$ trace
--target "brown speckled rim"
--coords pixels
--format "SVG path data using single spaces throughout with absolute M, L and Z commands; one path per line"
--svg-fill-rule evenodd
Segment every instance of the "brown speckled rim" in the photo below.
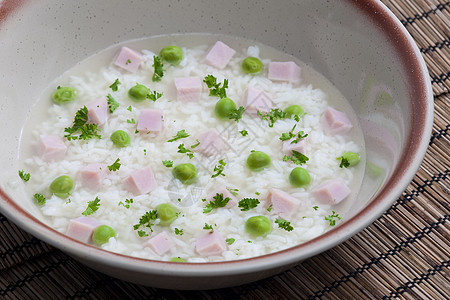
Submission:
M 414 136 L 408 136 L 399 164 L 393 172 L 389 179 L 374 199 L 359 213 L 341 225 L 316 238 L 305 243 L 285 250 L 257 257 L 242 260 L 206 263 L 175 263 L 143 259 L 110 252 L 76 241 L 45 225 L 14 202 L 4 191 L 0 189 L 0 200 L 2 213 L 22 228 L 41 239 L 77 258 L 89 262 L 95 262 L 99 265 L 103 265 L 108 269 L 117 269 L 117 272 L 131 270 L 147 275 L 159 274 L 164 276 L 193 277 L 207 276 L 211 277 L 218 276 L 244 274 L 278 268 L 296 263 L 328 249 L 342 242 L 362 230 L 380 216 L 404 190 L 411 181 L 420 165 L 426 151 L 432 127 L 433 113 L 433 96 L 429 77 L 425 63 L 415 43 L 401 23 L 381 2 L 374 0 L 345 0 L 351 5 L 367 16 L 392 44 L 407 76 L 406 83 L 410 90 L 410 101 L 412 109 L 411 126 L 414 130 Z M 0 27 L 2 21 L 11 14 L 26 1 L 4 0 L 0 9 Z

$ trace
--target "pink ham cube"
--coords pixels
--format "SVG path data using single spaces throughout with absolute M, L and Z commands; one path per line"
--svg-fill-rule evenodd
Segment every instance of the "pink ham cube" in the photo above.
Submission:
M 198 141 L 201 143 L 195 148 L 194 149 L 199 152 L 206 156 L 211 156 L 219 153 L 227 147 L 226 143 L 222 138 L 217 130 L 213 128 L 208 130 L 204 132 L 199 136 Z
M 197 239 L 196 244 L 196 250 L 200 255 L 205 256 L 217 256 L 222 254 L 227 248 L 224 238 L 215 230 L 214 232 L 205 234 Z
M 133 171 L 124 182 L 126 189 L 135 195 L 139 195 L 148 193 L 155 189 L 157 185 L 153 172 L 149 166 L 148 166 L 141 169 Z
M 244 94 L 244 100 L 245 108 L 246 112 L 250 113 L 254 113 L 256 114 L 258 110 L 262 113 L 266 113 L 270 111 L 272 107 L 272 101 L 270 97 L 264 92 L 253 87 L 248 86 Z
M 108 115 L 108 104 L 106 98 L 100 98 L 100 99 L 92 101 L 86 104 L 86 108 L 88 109 L 88 122 L 90 123 L 94 123 L 100 125 L 104 124 L 106 122 Z
M 66 235 L 72 238 L 85 243 L 90 243 L 92 240 L 92 235 L 95 229 L 102 224 L 96 220 L 86 217 L 82 216 L 75 219 L 70 220 L 67 231 L 66 230 Z
M 337 204 L 343 200 L 349 195 L 351 191 L 342 179 L 338 178 L 337 179 L 333 179 L 322 182 L 322 183 L 311 191 L 313 195 L 320 203 L 333 205 Z
M 236 205 L 238 202 L 236 198 L 228 189 L 224 187 L 220 187 L 220 188 L 214 190 L 210 193 L 206 199 L 208 201 L 205 203 L 209 203 L 210 201 L 214 201 L 213 197 L 214 197 L 218 194 L 223 194 L 223 199 L 227 198 L 231 198 L 230 199 L 226 205 L 225 208 L 230 208 Z
M 114 61 L 114 64 L 130 72 L 135 73 L 138 69 L 143 59 L 142 55 L 135 51 L 127 47 L 122 47 L 119 52 Z
M 289 140 L 283 141 L 282 147 L 282 151 L 284 154 L 289 156 L 292 155 L 292 151 L 294 150 L 300 153 L 305 154 L 306 152 L 306 143 L 305 139 L 300 139 L 297 143 L 293 143 L 291 142 L 295 139 L 294 138 Z
M 171 248 L 175 246 L 175 244 L 165 231 L 164 231 L 151 238 L 146 242 L 145 246 L 147 246 L 153 250 L 156 253 L 161 256 L 162 255 L 169 251 Z
M 140 132 L 148 133 L 149 132 L 158 132 L 162 130 L 163 123 L 162 118 L 163 118 L 162 111 L 163 110 L 157 109 L 142 109 L 140 115 L 139 120 L 137 126 L 137 130 Z
M 198 77 L 186 77 L 182 78 L 174 78 L 174 82 L 177 94 L 177 101 L 188 102 L 196 101 L 200 98 L 202 91 L 202 80 Z
M 236 51 L 231 48 L 222 42 L 221 41 L 217 41 L 211 49 L 210 49 L 205 58 L 206 63 L 210 65 L 219 69 L 223 69 L 229 62 Z
M 97 189 L 102 185 L 104 179 L 106 178 L 108 169 L 106 164 L 89 164 L 81 169 L 80 172 L 82 185 L 90 189 L 96 190 Z
M 272 211 L 280 216 L 285 219 L 290 219 L 297 210 L 300 205 L 300 201 L 289 194 L 283 191 L 278 189 L 273 188 L 269 190 L 267 201 L 268 199 L 268 206 L 272 205 Z
M 55 160 L 59 160 L 63 158 L 67 150 L 67 147 L 61 138 L 57 136 L 53 136 L 41 135 L 39 140 L 37 144 L 37 151 L 39 155 L 42 159 L 46 161 Z
M 300 82 L 301 69 L 296 63 L 292 61 L 286 62 L 270 62 L 268 68 L 268 78 L 273 81 L 283 81 L 292 83 L 296 84 Z
M 328 107 L 324 114 L 322 115 L 321 120 L 322 125 L 327 133 L 332 134 L 344 134 L 350 131 L 353 127 L 351 122 L 346 114 L 331 107 Z

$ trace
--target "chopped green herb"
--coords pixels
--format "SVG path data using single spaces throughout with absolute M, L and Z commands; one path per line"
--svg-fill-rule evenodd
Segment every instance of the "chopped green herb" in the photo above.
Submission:
M 238 107 L 240 108 L 234 109 L 230 112 L 230 113 L 228 117 L 230 119 L 234 119 L 237 123 L 241 119 L 243 114 L 245 110 L 243 106 Z
M 217 83 L 217 78 L 212 75 L 208 75 L 204 78 L 203 82 L 205 82 L 210 90 L 210 92 L 209 96 L 217 96 L 221 99 L 226 97 L 226 88 L 228 88 L 228 79 L 224 79 L 224 83 Z
M 152 210 L 147 212 L 139 219 L 139 223 L 134 225 L 133 226 L 133 230 L 137 230 L 142 227 L 146 227 L 150 229 L 151 232 L 153 232 L 152 227 L 154 224 L 152 222 L 158 218 L 157 210 Z M 140 237 L 147 236 L 149 236 L 148 235 L 145 230 L 140 230 L 139 229 L 138 234 Z
M 240 190 L 236 189 L 226 188 L 233 196 L 237 196 L 239 194 L 237 192 Z
M 72 127 L 65 128 L 64 132 L 68 133 L 63 136 L 70 140 L 74 140 L 79 139 L 86 140 L 91 139 L 95 137 L 100 139 L 101 137 L 98 132 L 97 124 L 87 124 L 88 118 L 88 110 L 86 106 L 78 110 L 75 115 Z M 81 132 L 79 136 L 73 135 L 79 131 Z
M 273 127 L 274 123 L 278 120 L 285 119 L 287 116 L 287 114 L 281 110 L 277 108 L 273 109 L 271 109 L 271 111 L 267 113 L 263 114 L 259 111 L 257 111 L 257 114 L 259 117 L 260 115 L 263 120 L 267 120 L 268 121 L 268 125 L 269 127 Z
M 309 134 L 305 134 L 303 131 L 299 131 L 296 136 L 297 136 L 292 142 L 291 140 L 291 144 L 297 143 L 302 139 L 306 138 L 308 135 Z
M 114 163 L 108 166 L 108 169 L 111 171 L 115 171 L 119 170 L 119 169 L 121 165 L 119 162 L 120 160 L 121 159 L 117 158 Z
M 205 227 L 204 225 L 203 229 L 208 230 L 210 230 L 211 233 L 214 232 L 213 226 L 206 223 L 205 222 Z
M 212 211 L 213 209 L 218 208 L 225 207 L 231 199 L 231 198 L 228 197 L 224 198 L 223 193 L 216 193 L 215 197 L 214 195 L 213 197 L 214 201 L 210 201 L 210 203 L 206 205 L 203 209 L 203 213 L 208 213 Z
M 241 211 L 247 211 L 251 209 L 256 207 L 260 202 L 258 199 L 254 198 L 244 198 L 238 202 L 238 207 L 241 208 Z
M 290 160 L 296 164 L 299 165 L 301 165 L 307 162 L 309 159 L 308 157 L 297 151 L 293 150 L 292 151 L 292 155 L 290 156 L 286 155 L 283 157 L 283 161 L 287 161 Z
M 252 241 L 248 240 L 248 243 L 254 243 Z
M 128 58 L 125 64 L 127 65 L 131 63 L 132 61 L 129 59 Z
M 24 170 L 19 170 L 18 173 L 19 177 L 25 182 L 28 182 L 29 181 L 31 177 L 30 173 L 25 173 Z
M 147 99 L 148 99 L 154 102 L 158 99 L 162 97 L 163 94 L 156 91 L 150 91 L 149 95 L 148 93 L 147 95 Z
M 168 167 L 173 167 L 173 161 L 169 160 L 163 160 L 162 163 L 164 166 L 170 168 Z
M 199 146 L 200 144 L 200 142 L 197 138 L 196 141 L 197 143 L 191 146 L 192 150 L 193 149 Z
M 254 192 L 256 193 L 254 194 L 259 196 L 261 194 L 258 192 Z
M 121 200 L 118 205 L 120 206 L 121 205 L 128 209 L 130 208 L 130 204 L 134 203 L 133 202 L 133 200 L 131 197 L 130 199 L 126 199 L 125 202 L 127 204 L 124 204 Z
M 314 206 L 313 208 L 316 212 L 318 210 L 318 206 Z
M 70 198 L 64 203 L 67 204 L 71 203 L 71 199 Z
M 44 205 L 46 202 L 46 198 L 41 194 L 37 193 L 36 192 L 33 196 L 36 201 L 38 205 Z
M 172 142 L 180 139 L 189 137 L 190 136 L 184 129 L 182 130 L 177 132 L 177 133 L 172 139 L 168 140 L 168 142 Z
M 100 203 L 99 205 L 100 200 L 97 196 L 95 199 L 95 200 L 87 202 L 88 204 L 88 205 L 85 211 L 81 213 L 83 214 L 81 215 L 87 216 L 92 214 L 97 211 L 100 205 Z
M 132 106 L 130 106 L 126 109 L 131 112 L 132 110 Z
M 290 222 L 283 219 L 281 219 L 277 218 L 275 222 L 277 225 L 278 223 L 279 228 L 281 228 L 289 232 L 293 230 L 294 229 L 291 225 Z
M 182 236 L 184 234 L 183 229 L 179 230 L 181 229 L 175 228 L 174 231 L 176 235 L 178 235 Z
M 113 83 L 108 87 L 112 89 L 112 91 L 117 91 L 118 89 L 118 87 L 121 83 L 117 77 L 114 82 L 115 83 Z
M 329 221 L 329 225 L 331 226 L 335 226 L 336 223 L 336 219 L 339 219 L 340 221 L 341 218 L 338 213 L 337 215 L 334 210 L 333 212 L 332 210 L 332 214 L 328 216 L 325 217 L 324 220 Z
M 135 124 L 135 119 L 133 118 L 129 119 L 127 119 L 127 123 L 131 124 Z
M 270 213 L 273 208 L 273 205 L 271 204 L 267 209 L 268 213 L 269 211 Z
M 243 136 L 247 136 L 248 135 L 248 131 L 246 130 L 242 130 L 238 132 Z
M 220 159 L 218 163 L 220 163 L 214 167 L 214 171 L 215 173 L 210 177 L 213 178 L 214 178 L 220 175 L 222 176 L 226 176 L 225 175 L 223 172 L 224 168 L 226 164 L 226 162 L 224 162 L 224 159 Z
M 225 240 L 228 245 L 232 245 L 235 241 L 235 239 L 233 238 L 228 238 Z
M 120 106 L 118 102 L 110 95 L 112 94 L 108 94 L 107 97 L 107 101 L 110 113 L 112 113 Z
M 154 73 L 152 79 L 153 82 L 156 82 L 161 81 L 161 80 L 164 75 L 163 64 L 158 56 L 153 56 L 154 62 L 152 66 L 153 68 L 154 66 Z
M 344 167 L 347 168 L 351 165 L 350 164 L 348 160 L 342 156 L 338 158 L 340 161 L 339 167 L 342 168 Z
M 176 152 L 181 153 L 186 153 L 189 158 L 192 159 L 194 155 L 193 154 L 191 150 L 185 148 L 184 145 L 185 144 L 180 144 L 178 147 L 179 150 Z

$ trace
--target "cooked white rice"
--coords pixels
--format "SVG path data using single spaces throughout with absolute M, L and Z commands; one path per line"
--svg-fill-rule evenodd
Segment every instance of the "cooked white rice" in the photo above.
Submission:
M 336 158 L 346 151 L 360 152 L 358 144 L 347 136 L 331 136 L 324 133 L 319 121 L 321 115 L 328 106 L 327 95 L 307 83 L 297 86 L 287 83 L 275 83 L 269 80 L 265 74 L 258 76 L 244 75 L 240 70 L 240 62 L 247 56 L 259 56 L 258 46 L 251 46 L 237 51 L 229 65 L 223 70 L 218 70 L 201 62 L 209 45 L 189 49 L 183 48 L 185 56 L 180 65 L 175 67 L 166 65 L 166 71 L 162 81 L 157 83 L 151 81 L 154 52 L 143 51 L 145 61 L 137 73 L 131 74 L 111 65 L 101 68 L 98 72 L 85 74 L 73 74 L 68 82 L 58 83 L 75 88 L 78 92 L 77 101 L 66 105 L 52 105 L 42 123 L 34 127 L 32 144 L 36 142 L 41 134 L 64 136 L 64 129 L 71 126 L 76 111 L 87 103 L 111 93 L 120 104 L 119 108 L 109 116 L 101 131 L 102 139 L 65 141 L 68 148 L 65 158 L 60 161 L 46 162 L 36 155 L 24 159 L 24 167 L 33 175 L 27 187 L 30 194 L 39 193 L 50 196 L 41 208 L 49 225 L 65 234 L 70 220 L 81 216 L 89 201 L 100 198 L 100 207 L 91 217 L 115 229 L 117 236 L 101 247 L 107 250 L 148 259 L 167 260 L 178 255 L 190 262 L 201 262 L 242 259 L 281 250 L 302 243 L 320 235 L 331 228 L 328 221 L 324 220 L 335 208 L 316 203 L 309 192 L 323 180 L 340 177 L 349 185 L 353 179 L 352 170 L 338 167 Z M 296 122 L 292 119 L 278 120 L 271 129 L 260 117 L 245 114 L 239 123 L 232 121 L 219 121 L 214 115 L 214 107 L 218 98 L 210 96 L 205 84 L 200 101 L 191 103 L 176 102 L 173 77 L 197 76 L 202 78 L 211 73 L 222 83 L 224 78 L 230 79 L 227 94 L 239 106 L 246 87 L 250 85 L 270 94 L 275 106 L 282 108 L 292 104 L 300 104 L 307 113 L 300 121 L 296 129 L 308 133 L 309 150 L 307 154 L 309 161 L 303 166 L 311 175 L 311 185 L 307 188 L 292 188 L 288 180 L 289 173 L 297 165 L 282 161 L 280 134 L 291 130 Z M 273 212 L 268 212 L 265 204 L 268 190 L 273 187 L 286 191 L 301 201 L 301 208 L 290 221 L 295 230 L 288 232 L 274 224 L 272 232 L 264 238 L 253 238 L 244 231 L 244 223 L 250 217 L 256 215 L 266 215 L 273 223 L 278 216 Z M 149 237 L 139 237 L 133 226 L 145 212 L 155 209 L 160 203 L 171 203 L 179 209 L 180 215 L 169 227 L 154 225 L 151 237 L 165 230 L 175 243 L 175 247 L 161 257 L 144 245 Z M 208 128 L 216 128 L 231 146 L 232 150 L 214 157 L 205 157 L 198 153 L 191 160 L 184 154 L 176 153 L 181 142 L 188 146 L 195 144 L 197 137 Z M 202 213 L 206 203 L 201 201 L 215 188 L 221 186 L 239 190 L 237 200 L 247 197 L 258 198 L 261 202 L 257 207 L 249 211 L 241 211 L 238 207 L 214 209 L 211 213 Z M 195 239 L 208 232 L 203 229 L 205 223 L 211 224 L 225 239 L 234 237 L 235 241 L 220 257 L 202 257 L 195 250 Z M 118 171 L 109 173 L 99 191 L 86 190 L 78 181 L 80 169 L 90 163 L 103 163 L 110 165 L 119 157 L 121 166 Z M 158 187 L 149 194 L 134 196 L 123 188 L 123 183 L 130 172 L 147 165 L 151 167 L 155 175 Z M 164 130 L 157 134 L 135 134 L 136 124 L 130 124 L 126 120 L 138 120 L 141 108 L 160 108 L 164 113 Z M 175 165 L 189 162 L 195 165 L 198 171 L 198 180 L 194 185 L 185 186 L 173 178 L 170 168 L 163 167 L 162 160 L 173 160 Z M 75 188 L 67 200 L 48 195 L 48 185 L 57 177 L 64 174 L 75 178 Z M 165 95 L 155 102 L 135 103 L 128 98 L 127 91 L 137 83 L 143 84 Z M 251 172 L 246 166 L 246 160 L 251 150 L 259 150 L 268 154 L 272 160 L 271 167 L 261 172 Z M 131 138 L 131 146 L 124 148 L 116 148 L 108 138 L 117 128 L 128 132 Z M 219 159 L 224 159 L 227 164 L 224 170 L 225 176 L 210 178 Z M 173 142 L 166 142 L 182 129 L 189 133 L 190 137 Z M 109 86 L 118 77 L 121 83 L 117 92 L 112 92 Z M 131 198 L 135 201 L 128 209 L 118 203 Z M 174 228 L 183 229 L 183 235 L 175 235 Z M 247 130 L 249 134 L 243 138 L 239 130 Z M 271 61 L 261 57 L 265 67 Z

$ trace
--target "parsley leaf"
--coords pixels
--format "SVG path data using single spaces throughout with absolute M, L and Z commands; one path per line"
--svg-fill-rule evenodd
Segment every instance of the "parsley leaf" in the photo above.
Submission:
M 347 168 L 351 165 L 350 164 L 348 160 L 349 159 L 347 159 L 343 156 L 336 158 L 341 161 L 340 162 L 339 167 L 342 168 L 344 167 Z
M 283 161 L 287 161 L 290 160 L 296 164 L 299 165 L 301 165 L 307 162 L 309 159 L 308 157 L 297 151 L 293 150 L 292 151 L 292 155 L 290 156 L 286 155 L 283 157 Z
M 131 59 L 127 59 L 126 63 L 125 64 L 127 65 L 131 63 L 132 62 Z
M 108 166 L 108 169 L 111 171 L 115 171 L 119 170 L 119 169 L 121 165 L 119 162 L 120 160 L 118 157 L 115 162 L 111 165 Z
M 223 193 L 216 193 L 215 197 L 214 195 L 213 197 L 214 201 L 210 201 L 210 203 L 206 205 L 203 209 L 203 213 L 207 213 L 211 212 L 214 208 L 218 208 L 225 207 L 231 199 L 232 198 L 227 197 L 225 198 L 223 197 Z
M 157 82 L 161 81 L 161 80 L 164 75 L 163 64 L 158 56 L 153 56 L 154 62 L 152 66 L 153 68 L 154 66 L 154 73 L 152 79 L 153 82 Z
M 225 240 L 228 245 L 232 245 L 235 241 L 235 239 L 233 238 L 228 238 Z
M 181 229 L 175 228 L 174 231 L 176 235 L 178 235 L 182 236 L 184 234 L 183 229 L 179 230 Z
M 281 110 L 277 108 L 273 109 L 271 109 L 271 111 L 267 113 L 263 114 L 259 111 L 257 111 L 257 115 L 260 116 L 261 116 L 262 120 L 266 120 L 268 121 L 268 125 L 269 127 L 273 127 L 274 123 L 278 120 L 285 119 L 287 116 L 287 114 Z
M 127 123 L 131 124 L 135 124 L 135 119 L 133 118 L 129 119 L 127 119 Z
M 163 160 L 162 163 L 164 166 L 170 168 L 168 167 L 173 167 L 173 161 L 169 160 Z
M 319 207 L 317 206 L 313 206 L 315 207 L 311 207 L 316 211 L 317 211 Z
M 126 109 L 131 112 L 132 110 L 132 106 L 130 106 Z
M 269 211 L 270 213 L 273 208 L 273 206 L 271 203 L 270 205 L 267 209 L 268 213 Z
M 241 119 L 243 114 L 245 110 L 243 106 L 241 106 L 237 109 L 233 109 L 230 113 L 228 117 L 230 119 L 234 119 L 237 123 Z
M 110 113 L 112 113 L 120 106 L 118 102 L 110 95 L 112 94 L 108 94 L 107 97 L 107 101 Z
M 118 87 L 121 83 L 117 77 L 114 82 L 115 83 L 113 83 L 108 87 L 112 89 L 112 91 L 117 91 L 118 89 Z
M 226 188 L 233 196 L 237 196 L 239 194 L 237 192 L 240 190 L 236 189 Z
M 185 138 L 190 136 L 184 129 L 182 130 L 177 132 L 177 133 L 172 139 L 168 140 L 168 142 L 172 142 L 177 140 L 180 139 Z
M 154 225 L 152 221 L 156 220 L 158 217 L 157 210 L 150 210 L 152 211 L 145 212 L 145 214 L 139 219 L 139 223 L 134 225 L 133 226 L 133 230 L 137 230 L 142 227 L 146 227 L 150 229 L 151 232 L 153 232 L 152 228 L 150 228 Z M 145 230 L 140 230 L 139 229 L 138 234 L 140 237 L 147 236 L 149 236 L 148 235 Z
M 290 222 L 283 219 L 281 219 L 277 218 L 275 222 L 277 225 L 278 223 L 279 228 L 281 228 L 289 232 L 293 230 L 294 229 L 291 225 Z
M 148 99 L 154 102 L 158 99 L 162 97 L 163 94 L 156 91 L 151 92 L 151 90 L 148 95 L 147 93 L 147 99 Z
M 210 230 L 211 233 L 215 231 L 214 230 L 212 226 L 213 225 L 210 225 L 206 223 L 205 222 L 205 227 L 204 225 L 203 229 L 208 230 Z
M 247 136 L 248 135 L 248 131 L 246 130 L 242 130 L 238 132 L 243 136 Z
M 224 168 L 226 164 L 226 162 L 224 162 L 224 159 L 220 159 L 218 163 L 220 163 L 214 167 L 214 171 L 215 173 L 210 177 L 213 178 L 214 178 L 220 175 L 222 176 L 226 176 L 225 175 L 223 172 Z
M 200 144 L 200 142 L 197 138 L 196 141 L 197 143 L 191 146 L 192 149 L 198 147 Z
M 189 158 L 192 159 L 194 155 L 193 154 L 191 150 L 185 148 L 184 145 L 185 144 L 180 144 L 178 147 L 179 150 L 176 152 L 181 153 L 186 153 Z
M 88 204 L 88 205 L 85 211 L 81 213 L 83 214 L 81 215 L 87 216 L 92 214 L 97 211 L 100 205 L 100 203 L 99 205 L 100 200 L 97 196 L 95 199 L 95 200 L 87 202 Z
M 46 201 L 46 198 L 41 194 L 37 193 L 36 192 L 33 196 L 36 201 L 38 205 L 44 205 Z
M 82 107 L 76 113 L 73 123 L 72 127 L 65 128 L 64 132 L 68 133 L 63 136 L 70 140 L 74 140 L 79 139 L 86 140 L 91 139 L 95 137 L 100 139 L 101 137 L 98 132 L 97 124 L 87 124 L 88 118 L 88 110 L 86 106 Z M 73 135 L 79 131 L 81 132 L 79 136 Z
M 124 204 L 121 200 L 118 205 L 120 206 L 121 205 L 128 209 L 130 208 L 130 204 L 134 203 L 133 202 L 133 200 L 131 197 L 130 199 L 126 199 L 125 202 L 126 203 L 128 204 Z
M 325 217 L 324 220 L 329 221 L 329 225 L 331 226 L 335 226 L 336 222 L 335 218 L 340 220 L 341 218 L 338 213 L 337 215 L 333 210 L 331 215 Z
M 241 208 L 241 211 L 247 211 L 251 209 L 256 207 L 260 202 L 258 199 L 254 198 L 244 198 L 238 202 L 238 207 Z
M 28 182 L 29 181 L 31 177 L 30 173 L 25 173 L 24 170 L 19 170 L 18 173 L 19 177 L 25 182 Z
M 210 90 L 210 92 L 209 96 L 217 96 L 221 99 L 227 97 L 226 92 L 226 88 L 228 88 L 228 79 L 224 79 L 224 83 L 217 83 L 217 78 L 212 75 L 208 75 L 204 78 L 203 82 L 205 82 Z
M 279 138 L 281 141 L 285 141 L 290 139 L 296 136 L 295 135 L 293 132 L 294 131 L 297 124 L 295 124 L 293 128 L 291 129 L 292 130 L 286 133 L 282 133 L 281 137 Z

